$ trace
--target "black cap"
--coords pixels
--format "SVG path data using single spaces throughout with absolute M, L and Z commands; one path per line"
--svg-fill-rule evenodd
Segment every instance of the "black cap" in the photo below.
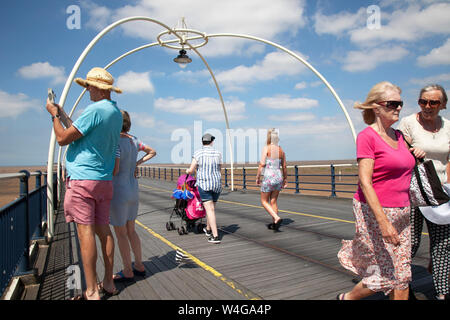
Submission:
M 214 141 L 215 137 L 208 133 L 204 134 L 202 138 L 202 142 L 209 142 Z

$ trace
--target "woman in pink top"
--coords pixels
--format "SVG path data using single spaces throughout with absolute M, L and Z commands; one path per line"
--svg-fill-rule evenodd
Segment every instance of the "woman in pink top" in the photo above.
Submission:
M 359 186 L 353 200 L 353 210 L 355 218 L 356 233 L 352 241 L 343 240 L 341 249 L 337 255 L 343 267 L 359 275 L 362 279 L 350 292 L 338 294 L 337 299 L 342 300 L 357 300 L 381 291 L 390 296 L 391 299 L 408 300 L 408 286 L 411 279 L 411 250 L 409 212 L 409 188 L 412 172 L 415 162 L 412 152 L 419 158 L 424 157 L 424 152 L 416 148 L 409 150 L 399 132 L 390 127 L 399 120 L 399 114 L 403 103 L 400 96 L 401 92 L 400 88 L 388 82 L 381 82 L 373 87 L 369 93 L 364 103 L 356 103 L 355 108 L 362 109 L 364 121 L 369 126 L 358 134 L 357 141 L 357 157 L 359 169 Z

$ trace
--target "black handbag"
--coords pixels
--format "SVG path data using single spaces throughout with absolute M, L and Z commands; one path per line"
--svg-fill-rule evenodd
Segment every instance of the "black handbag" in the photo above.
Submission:
M 430 160 L 425 160 L 416 158 L 413 153 L 414 158 L 416 159 L 416 163 L 412 177 L 409 191 L 411 206 L 415 207 L 428 206 L 437 206 L 449 202 L 450 198 L 443 188 L 432 161 Z M 398 130 L 402 135 L 404 140 L 411 149 L 412 147 L 405 138 L 402 131 Z

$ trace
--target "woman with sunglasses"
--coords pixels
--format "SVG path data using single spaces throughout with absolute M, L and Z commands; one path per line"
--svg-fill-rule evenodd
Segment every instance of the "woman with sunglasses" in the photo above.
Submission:
M 420 92 L 418 103 L 420 107 L 420 111 L 404 118 L 400 122 L 399 128 L 404 134 L 406 139 L 414 146 L 421 148 L 427 153 L 427 158 L 432 160 L 442 184 L 446 183 L 450 183 L 450 164 L 449 160 L 450 130 L 450 121 L 439 115 L 440 110 L 446 109 L 447 100 L 447 95 L 444 88 L 436 84 L 425 86 Z M 425 218 L 430 238 L 430 248 L 431 258 L 429 270 L 432 275 L 435 288 L 438 295 L 436 299 L 442 299 L 449 295 L 450 251 L 450 225 L 437 225 L 426 219 Z M 411 212 L 412 242 L 412 256 L 414 257 L 419 247 L 423 225 L 424 218 L 419 208 L 412 208 Z
M 399 114 L 403 105 L 400 88 L 388 82 L 382 82 L 375 85 L 370 91 L 364 103 L 356 103 L 354 107 L 363 110 L 363 120 L 369 126 L 358 134 L 356 147 L 359 181 L 358 189 L 353 198 L 353 209 L 356 231 L 353 240 L 343 240 L 341 249 L 337 255 L 342 266 L 358 275 L 362 280 L 349 292 L 338 294 L 337 300 L 359 300 L 380 291 L 396 300 L 407 300 L 411 278 L 410 231 L 409 214 L 410 210 L 409 195 L 409 187 L 415 160 L 410 151 L 420 158 L 424 157 L 424 152 L 415 148 L 408 149 L 400 132 L 391 127 L 399 118 Z

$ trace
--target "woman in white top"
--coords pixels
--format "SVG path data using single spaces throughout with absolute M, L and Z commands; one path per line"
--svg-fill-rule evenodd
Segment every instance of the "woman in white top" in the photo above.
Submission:
M 414 147 L 418 147 L 426 152 L 426 159 L 432 160 L 442 184 L 446 183 L 450 183 L 450 164 L 449 160 L 450 150 L 450 121 L 439 115 L 440 110 L 445 109 L 448 100 L 446 92 L 442 86 L 434 84 L 424 87 L 420 93 L 418 103 L 420 107 L 420 111 L 404 118 L 400 121 L 399 128 L 404 134 L 406 138 Z M 437 225 L 425 219 L 428 229 L 430 237 L 430 241 L 431 263 L 429 267 L 432 271 L 434 285 L 438 294 L 437 298 L 442 299 L 449 294 L 450 252 L 450 225 Z M 412 256 L 414 257 L 420 244 L 420 240 L 422 231 L 424 218 L 419 208 L 413 208 L 411 211 L 411 224 Z

